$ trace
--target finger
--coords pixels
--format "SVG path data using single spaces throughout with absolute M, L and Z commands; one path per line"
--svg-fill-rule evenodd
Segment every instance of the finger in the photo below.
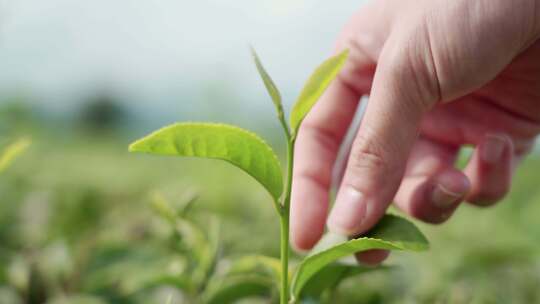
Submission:
M 512 142 L 507 136 L 500 134 L 488 134 L 477 147 L 465 170 L 465 172 L 471 182 L 471 190 L 467 197 L 467 201 L 479 206 L 490 206 L 503 198 L 509 190 L 511 182 L 514 150 Z
M 493 100 L 487 99 L 474 95 L 468 95 L 449 103 L 439 104 L 431 110 L 422 121 L 421 131 L 425 136 L 450 145 L 473 144 L 475 145 L 483 141 L 486 134 L 490 133 L 499 134 L 506 134 L 512 138 L 512 142 L 516 153 L 519 154 L 525 153 L 531 148 L 531 144 L 536 136 L 540 131 L 540 124 L 532 120 L 524 119 L 520 115 L 516 115 L 499 105 Z
M 324 230 L 327 215 L 329 195 L 333 166 L 341 143 L 353 118 L 361 96 L 365 93 L 370 84 L 372 62 L 371 58 L 359 50 L 351 50 L 349 59 L 338 78 L 334 81 L 308 115 L 301 126 L 295 145 L 295 164 L 293 170 L 293 184 L 291 202 L 291 237 L 293 246 L 300 251 L 311 249 L 320 238 Z
M 371 86 L 376 58 L 386 35 L 387 27 L 374 27 L 365 22 L 369 18 L 355 18 L 354 26 L 348 28 L 368 28 L 361 36 L 355 36 L 357 31 L 352 32 L 345 30 L 338 41 L 336 51 L 346 48 L 350 49 L 347 62 L 337 78 L 330 86 L 305 119 L 299 131 L 295 146 L 295 162 L 293 170 L 293 183 L 291 201 L 291 238 L 293 247 L 300 251 L 310 250 L 323 234 L 328 211 L 329 190 L 332 176 L 332 169 L 342 140 L 348 129 L 361 96 L 369 93 Z M 373 8 L 367 8 L 360 14 L 368 14 Z M 382 10 L 377 10 L 376 16 L 382 16 Z M 387 18 L 383 16 L 381 20 Z
M 320 238 L 324 230 L 324 224 L 327 216 L 329 191 L 331 180 L 331 172 L 339 146 L 355 111 L 359 95 L 340 82 L 335 82 L 328 90 L 323 97 L 306 118 L 300 129 L 295 146 L 295 164 L 293 170 L 293 183 L 291 199 L 291 225 L 292 243 L 295 248 L 301 251 L 311 249 Z
M 467 177 L 460 171 L 453 167 L 459 147 L 449 146 L 424 138 L 420 138 L 413 148 L 409 158 L 405 175 L 394 200 L 396 205 L 402 210 L 412 216 L 426 222 L 436 224 L 441 223 L 447 220 L 459 205 L 470 189 L 470 183 Z
M 390 252 L 387 250 L 382 250 L 376 249 L 374 250 L 370 250 L 358 253 L 355 254 L 356 260 L 361 264 L 369 266 L 376 266 L 380 264 L 389 256 Z
M 434 81 L 434 72 L 431 66 L 425 64 L 430 60 L 412 52 L 418 49 L 416 43 L 422 44 L 422 40 L 414 42 L 414 50 L 407 50 L 408 43 L 403 41 L 389 41 L 380 56 L 372 88 L 372 92 L 365 116 L 355 139 L 342 184 L 336 198 L 336 202 L 328 220 L 329 229 L 335 232 L 350 235 L 357 235 L 371 228 L 381 217 L 394 196 L 399 186 L 410 150 L 417 137 L 418 126 L 422 116 L 439 99 L 438 86 Z

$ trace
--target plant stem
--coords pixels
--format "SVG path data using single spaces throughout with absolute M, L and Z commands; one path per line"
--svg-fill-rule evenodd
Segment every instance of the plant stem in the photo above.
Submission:
M 287 304 L 289 299 L 288 265 L 289 255 L 289 235 L 290 203 L 292 184 L 292 176 L 294 152 L 294 146 L 295 140 L 290 135 L 286 127 L 287 143 L 287 179 L 285 193 L 281 207 L 280 217 L 281 231 L 281 241 L 280 245 L 281 253 L 282 273 L 281 280 L 280 303 L 283 304 Z
M 281 203 L 275 198 L 274 203 L 278 215 L 282 218 L 284 213 L 288 214 L 288 210 L 286 211 L 284 210 L 284 206 L 288 205 L 288 201 L 290 200 L 290 189 L 291 187 L 290 182 L 289 171 L 289 167 L 292 167 L 292 152 L 288 151 L 294 148 L 294 140 L 292 136 L 284 115 L 282 107 L 277 107 L 278 119 L 283 130 L 286 138 L 287 146 L 287 172 L 285 188 L 285 193 L 281 198 Z M 283 230 L 284 226 L 282 222 L 281 229 Z
M 288 242 L 289 242 L 288 238 L 289 230 L 289 215 L 284 213 L 283 213 L 280 219 L 281 229 L 281 247 L 280 245 L 281 253 L 281 258 L 282 274 L 281 278 L 280 301 L 281 304 L 287 304 L 288 300 L 289 287 L 288 284 L 288 253 L 289 247 Z
M 291 133 L 284 116 L 284 114 L 282 110 L 280 112 L 278 109 L 278 118 L 283 129 L 286 137 L 288 147 L 290 145 L 292 140 L 291 135 Z

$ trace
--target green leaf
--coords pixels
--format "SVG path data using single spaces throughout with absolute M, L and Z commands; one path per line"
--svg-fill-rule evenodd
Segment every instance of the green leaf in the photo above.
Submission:
M 266 71 L 260 60 L 260 59 L 255 50 L 251 46 L 251 53 L 256 66 L 258 72 L 263 81 L 266 88 L 276 108 L 279 117 L 283 117 L 283 113 L 282 100 L 280 93 L 277 87 L 269 75 Z
M 163 155 L 206 158 L 224 160 L 238 167 L 253 177 L 263 185 L 277 202 L 283 191 L 283 179 L 279 160 L 271 148 L 265 141 L 255 134 L 246 130 L 231 125 L 207 123 L 177 123 L 161 129 L 131 144 L 129 148 L 130 152 L 140 152 Z
M 0 173 L 6 169 L 10 164 L 30 146 L 31 142 L 28 138 L 22 138 L 7 146 L 4 150 L 0 155 Z
M 329 234 L 322 239 L 323 246 L 318 246 L 315 252 L 303 260 L 297 269 L 292 284 L 292 294 L 293 298 L 298 298 L 306 284 L 312 277 L 328 265 L 342 258 L 358 252 L 374 249 L 396 250 L 419 251 L 427 250 L 429 246 L 427 240 L 419 230 L 410 222 L 402 218 L 392 215 L 386 215 L 382 219 L 376 226 L 363 237 L 347 241 L 345 237 Z
M 345 63 L 348 56 L 348 49 L 339 54 L 324 61 L 313 73 L 305 85 L 292 110 L 290 117 L 290 124 L 294 136 L 296 135 L 302 121 L 333 80 L 338 74 L 342 67 Z
M 273 284 L 272 280 L 255 275 L 248 275 L 244 276 L 227 277 L 216 286 L 212 286 L 205 294 L 203 302 L 207 304 L 223 304 L 236 303 L 241 299 L 252 297 L 268 297 L 271 293 Z
M 341 282 L 348 278 L 369 272 L 388 268 L 382 266 L 377 268 L 362 266 L 355 264 L 332 263 L 318 272 L 306 282 L 300 296 L 303 297 L 319 299 L 322 293 L 330 289 L 336 288 Z

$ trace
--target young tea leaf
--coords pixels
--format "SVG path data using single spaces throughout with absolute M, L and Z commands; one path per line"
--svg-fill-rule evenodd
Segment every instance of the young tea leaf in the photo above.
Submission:
M 402 218 L 392 215 L 386 215 L 374 228 L 363 237 L 347 241 L 345 237 L 336 239 L 335 235 L 329 235 L 333 241 L 325 244 L 325 248 L 319 248 L 316 252 L 304 259 L 298 268 L 294 276 L 291 290 L 293 298 L 298 298 L 306 284 L 311 278 L 325 267 L 338 260 L 354 253 L 374 249 L 420 251 L 427 250 L 429 245 L 426 239 L 420 231 L 410 222 Z
M 30 146 L 31 142 L 28 138 L 23 138 L 18 140 L 6 147 L 2 153 L 0 153 L 0 173 L 6 169 L 10 164 Z
M 251 53 L 256 66 L 258 72 L 263 81 L 264 84 L 275 106 L 279 117 L 283 117 L 283 113 L 282 100 L 280 93 L 277 87 L 265 69 L 261 62 L 259 57 L 254 49 L 255 48 L 251 48 Z
M 178 123 L 163 128 L 137 141 L 130 145 L 129 151 L 163 155 L 206 158 L 224 160 L 245 171 L 263 185 L 277 202 L 283 190 L 283 180 L 280 162 L 272 149 L 265 141 L 255 134 L 246 130 L 233 126 L 224 124 L 202 123 Z
M 346 61 L 349 52 L 346 50 L 339 54 L 324 61 L 313 73 L 305 85 L 292 110 L 290 117 L 290 123 L 293 135 L 295 136 L 302 121 L 333 80 L 337 75 Z

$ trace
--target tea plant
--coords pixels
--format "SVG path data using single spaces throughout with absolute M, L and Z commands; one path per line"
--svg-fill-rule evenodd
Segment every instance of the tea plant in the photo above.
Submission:
M 294 149 L 295 141 L 302 121 L 338 73 L 347 59 L 348 51 L 343 52 L 323 62 L 310 77 L 293 107 L 287 123 L 282 103 L 281 96 L 276 86 L 264 68 L 256 53 L 252 51 L 255 64 L 276 109 L 278 119 L 283 129 L 287 144 L 287 162 L 284 179 L 278 158 L 272 148 L 256 134 L 232 125 L 194 122 L 178 123 L 163 128 L 131 144 L 129 150 L 133 152 L 189 157 L 199 157 L 226 161 L 246 172 L 258 181 L 270 194 L 276 212 L 280 220 L 280 265 L 279 279 L 280 283 L 280 304 L 295 303 L 303 296 L 305 287 L 335 261 L 354 253 L 373 249 L 421 251 L 428 248 L 427 240 L 413 224 L 397 216 L 387 215 L 367 234 L 356 239 L 348 240 L 344 237 L 332 235 L 325 236 L 320 245 L 298 265 L 289 281 L 289 217 Z
M 168 244 L 172 247 L 171 264 L 177 267 L 167 267 L 138 280 L 137 292 L 143 292 L 151 288 L 165 284 L 174 286 L 183 292 L 183 299 L 190 303 L 219 304 L 226 304 L 235 303 L 239 300 L 254 297 L 261 297 L 269 299 L 268 303 L 275 303 L 278 297 L 279 286 L 275 283 L 279 281 L 281 274 L 281 268 L 280 261 L 276 258 L 258 255 L 251 255 L 235 257 L 221 257 L 219 227 L 217 220 L 213 217 L 206 223 L 200 224 L 191 218 L 189 211 L 194 202 L 196 197 L 191 197 L 179 206 L 173 206 L 161 193 L 153 193 L 151 197 L 151 204 L 154 210 L 164 222 L 168 223 L 171 232 Z M 329 303 L 333 297 L 335 288 L 346 278 L 374 270 L 374 268 L 360 267 L 356 265 L 332 264 L 312 278 L 304 288 L 302 298 L 313 299 L 320 303 Z M 329 291 L 327 302 L 322 299 L 325 291 Z M 178 265 L 178 261 L 182 261 L 182 266 Z
M 182 291 L 184 299 L 191 303 L 222 304 L 233 303 L 239 299 L 254 296 L 260 296 L 272 298 L 275 290 L 273 282 L 280 273 L 280 261 L 274 258 L 259 256 L 243 256 L 231 259 L 220 259 L 220 246 L 219 224 L 215 218 L 211 217 L 209 222 L 202 225 L 191 219 L 188 212 L 195 199 L 188 200 L 181 206 L 176 208 L 160 194 L 154 193 L 152 197 L 152 207 L 163 220 L 168 223 L 171 231 L 170 241 L 174 253 L 173 258 L 183 260 L 182 271 L 167 272 L 163 271 L 142 285 L 143 289 L 161 285 L 165 283 L 174 286 Z

